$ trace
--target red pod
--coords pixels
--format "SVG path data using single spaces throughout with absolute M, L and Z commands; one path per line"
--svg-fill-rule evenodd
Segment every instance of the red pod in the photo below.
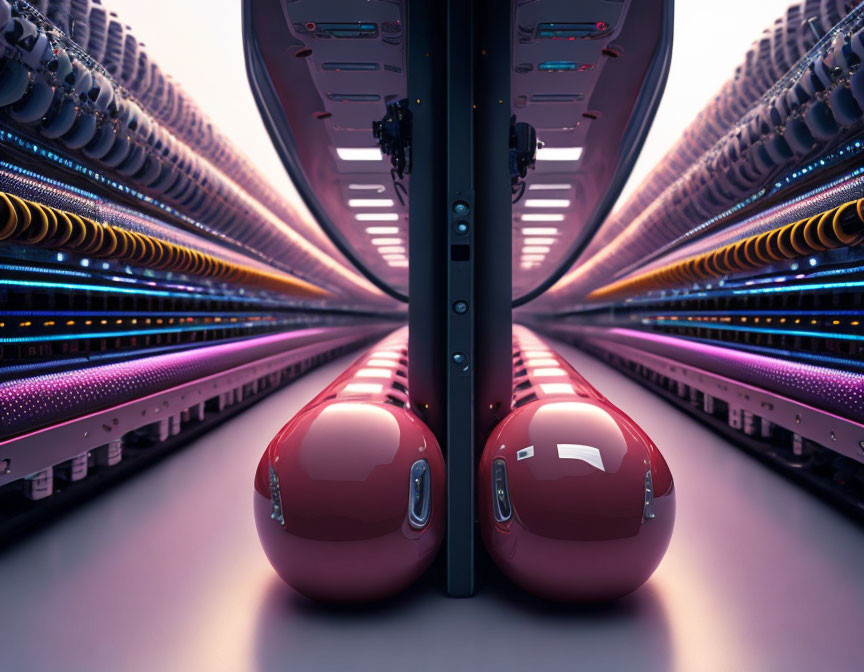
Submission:
M 255 515 L 259 537 L 268 559 L 281 578 L 299 592 L 315 600 L 349 602 L 377 600 L 405 589 L 427 569 L 437 553 L 444 534 L 445 472 L 442 454 L 433 433 L 405 405 L 405 332 L 400 332 L 364 355 L 286 425 L 271 442 L 261 460 L 255 479 Z
M 672 477 L 665 460 L 650 439 L 631 419 L 605 399 L 555 353 L 524 329 L 518 329 L 514 379 L 516 407 L 495 429 L 486 444 L 479 468 L 478 507 L 484 543 L 497 565 L 515 583 L 538 596 L 561 601 L 599 601 L 619 598 L 639 588 L 658 567 L 670 540 L 674 522 L 675 501 Z

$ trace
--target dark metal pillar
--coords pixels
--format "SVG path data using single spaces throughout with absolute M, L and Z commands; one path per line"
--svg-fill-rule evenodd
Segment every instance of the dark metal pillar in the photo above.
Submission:
M 410 390 L 413 404 L 442 442 L 447 463 L 447 521 L 446 552 L 447 592 L 453 596 L 470 596 L 474 591 L 475 516 L 475 466 L 479 450 L 495 423 L 508 411 L 511 392 L 511 230 L 509 166 L 508 162 L 510 49 L 509 2 L 489 0 L 408 1 L 408 90 L 413 119 L 413 168 L 410 179 L 409 256 Z M 475 16 L 483 16 L 483 34 L 478 34 Z

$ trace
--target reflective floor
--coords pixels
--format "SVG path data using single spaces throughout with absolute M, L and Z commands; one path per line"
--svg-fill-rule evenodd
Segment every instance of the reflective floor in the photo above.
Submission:
M 300 598 L 275 577 L 258 545 L 251 512 L 253 472 L 265 444 L 287 419 L 346 366 L 350 358 L 319 369 L 146 472 L 79 509 L 58 523 L 0 555 L 0 670 L 120 671 L 369 670 L 518 670 L 573 669 L 600 670 L 854 670 L 864 665 L 864 530 L 627 379 L 574 349 L 560 348 L 585 376 L 646 429 L 663 451 L 673 471 L 678 491 L 678 520 L 669 553 L 650 583 L 633 595 L 605 608 L 579 609 L 546 604 L 521 595 L 486 567 L 477 597 L 458 601 L 442 596 L 435 573 L 402 597 L 372 608 L 325 609 Z

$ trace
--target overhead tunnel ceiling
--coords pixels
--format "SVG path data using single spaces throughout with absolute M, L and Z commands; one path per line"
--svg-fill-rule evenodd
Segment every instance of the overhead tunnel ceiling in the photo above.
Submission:
M 512 61 L 511 108 L 518 121 L 531 123 L 543 144 L 522 196 L 513 206 L 513 298 L 534 297 L 567 269 L 613 204 L 630 171 L 663 89 L 671 44 L 671 1 L 592 0 L 576 3 L 565 0 L 514 0 L 512 7 Z M 389 157 L 382 156 L 371 133 L 372 123 L 384 116 L 387 104 L 405 98 L 407 87 L 405 0 L 341 0 L 324 3 L 307 0 L 245 0 L 245 35 L 250 74 L 264 119 L 288 171 L 319 223 L 366 275 L 395 294 L 408 294 L 408 176 L 400 180 L 391 173 Z

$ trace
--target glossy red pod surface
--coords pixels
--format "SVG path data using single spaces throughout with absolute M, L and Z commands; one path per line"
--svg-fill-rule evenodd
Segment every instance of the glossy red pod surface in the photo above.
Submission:
M 541 597 L 562 601 L 597 601 L 614 599 L 634 591 L 648 579 L 663 557 L 671 537 L 675 511 L 673 480 L 665 460 L 644 432 L 619 410 L 604 400 L 568 395 L 554 396 L 516 408 L 496 427 L 486 444 L 479 469 L 478 508 L 484 542 L 494 561 L 515 584 Z M 501 477 L 502 467 L 507 472 L 504 484 Z
M 281 578 L 299 592 L 315 600 L 348 602 L 380 599 L 406 588 L 424 572 L 436 555 L 444 534 L 445 472 L 441 451 L 432 432 L 407 409 L 378 401 L 355 399 L 333 399 L 305 408 L 276 435 L 262 458 L 255 479 L 255 516 L 260 540 L 268 558 Z M 410 486 L 425 465 L 420 488 L 429 495 L 425 522 L 421 506 L 412 508 L 417 489 Z M 336 383 L 345 384 L 342 376 Z

